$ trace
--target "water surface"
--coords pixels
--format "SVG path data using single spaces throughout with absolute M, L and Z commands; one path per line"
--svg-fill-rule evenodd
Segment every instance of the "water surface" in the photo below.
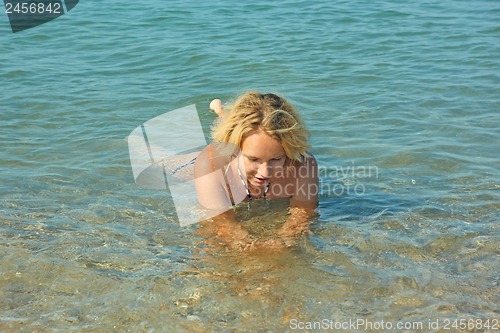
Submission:
M 292 1 L 243 3 L 232 1 L 182 1 L 135 3 L 112 0 L 104 3 L 81 2 L 68 14 L 36 28 L 12 35 L 6 15 L 0 15 L 0 85 L 0 124 L 0 330 L 11 332 L 92 332 L 293 331 L 293 323 L 332 320 L 339 322 L 355 320 L 422 323 L 426 332 L 429 321 L 440 320 L 441 330 L 446 319 L 499 319 L 499 218 L 500 60 L 500 3 L 488 0 L 399 3 L 390 1 L 320 2 Z M 169 193 L 136 188 L 129 161 L 126 137 L 136 127 L 159 114 L 190 104 L 197 104 L 203 126 L 208 130 L 214 116 L 208 112 L 208 104 L 213 97 L 226 99 L 250 88 L 281 93 L 295 103 L 311 131 L 313 151 L 322 167 L 320 212 L 311 229 L 314 234 L 300 238 L 298 246 L 282 252 L 243 254 L 211 250 L 196 233 L 197 226 L 179 227 Z M 269 223 L 286 218 L 286 211 L 277 208 L 244 222 L 257 231 Z

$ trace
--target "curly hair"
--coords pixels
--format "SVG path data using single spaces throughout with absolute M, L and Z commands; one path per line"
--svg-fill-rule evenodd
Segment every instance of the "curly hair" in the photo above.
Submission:
M 310 135 L 295 109 L 287 100 L 273 93 L 262 94 L 256 91 L 249 91 L 237 98 L 234 103 L 227 108 L 224 118 L 213 128 L 212 135 L 213 140 L 217 142 L 232 143 L 241 149 L 243 141 L 247 136 L 261 130 L 279 141 L 282 145 L 286 155 L 292 161 L 301 161 L 310 156 L 306 150 L 310 148 L 308 141 Z

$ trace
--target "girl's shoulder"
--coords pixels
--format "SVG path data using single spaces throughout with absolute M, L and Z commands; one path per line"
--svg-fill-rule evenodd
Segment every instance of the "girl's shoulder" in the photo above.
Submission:
M 223 145 L 216 143 L 210 143 L 200 152 L 196 159 L 195 164 L 195 176 L 209 173 L 219 169 L 223 168 L 228 165 L 231 160 L 230 155 Z

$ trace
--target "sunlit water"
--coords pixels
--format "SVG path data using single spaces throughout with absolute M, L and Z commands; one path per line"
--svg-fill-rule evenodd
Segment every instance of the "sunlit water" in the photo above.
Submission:
M 0 97 L 0 332 L 102 332 L 119 331 L 142 332 L 275 332 L 292 331 L 300 324 L 328 319 L 338 322 L 353 320 L 423 323 L 423 331 L 444 331 L 445 319 L 499 320 L 500 114 L 500 3 L 496 1 L 420 1 L 408 4 L 386 1 L 332 2 L 328 1 L 298 2 L 175 1 L 123 2 L 114 0 L 100 3 L 82 1 L 68 14 L 34 29 L 12 35 L 6 15 L 0 15 L 0 79 L 2 90 Z M 130 165 L 126 137 L 136 127 L 157 115 L 190 104 L 196 104 L 206 131 L 215 117 L 208 112 L 208 102 L 215 97 L 226 99 L 249 88 L 282 93 L 298 106 L 312 134 L 312 144 L 322 172 L 320 214 L 311 227 L 313 233 L 303 238 L 290 250 L 241 254 L 208 247 L 194 225 L 180 228 L 169 193 L 136 188 Z M 264 211 L 257 206 L 254 215 L 241 210 L 241 222 L 256 233 L 270 233 L 287 215 L 281 202 Z M 427 326 L 439 319 L 439 329 Z

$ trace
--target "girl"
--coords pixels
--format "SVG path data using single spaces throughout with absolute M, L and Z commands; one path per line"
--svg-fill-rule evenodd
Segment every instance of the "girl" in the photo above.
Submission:
M 240 96 L 226 111 L 218 99 L 212 101 L 210 106 L 220 118 L 213 131 L 213 143 L 207 146 L 196 159 L 194 168 L 195 184 L 199 202 L 205 208 L 216 212 L 215 225 L 218 238 L 222 239 L 231 247 L 241 249 L 261 247 L 269 247 L 292 246 L 297 235 L 308 230 L 309 222 L 308 218 L 318 205 L 318 173 L 316 160 L 307 150 L 310 146 L 307 141 L 309 134 L 292 105 L 282 97 L 274 94 L 262 94 L 253 90 Z M 278 238 L 261 242 L 253 239 L 246 229 L 236 222 L 231 207 L 243 201 L 250 203 L 258 198 L 264 201 L 276 198 L 290 198 L 290 216 L 278 232 Z

